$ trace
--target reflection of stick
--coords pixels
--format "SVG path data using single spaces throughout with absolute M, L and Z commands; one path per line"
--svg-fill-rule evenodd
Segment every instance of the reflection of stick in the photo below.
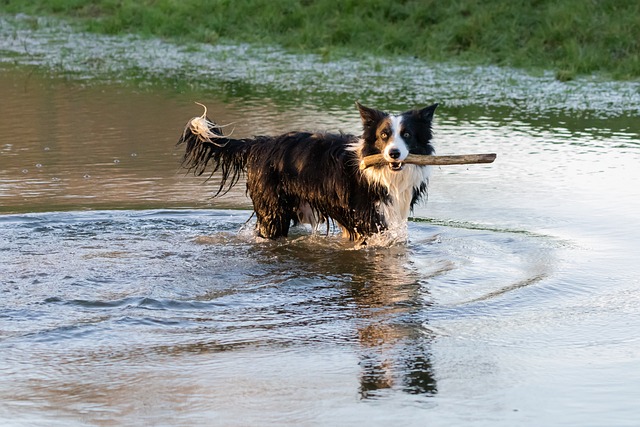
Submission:
M 490 153 L 488 154 L 449 155 L 445 156 L 419 155 L 409 154 L 401 163 L 415 164 L 423 166 L 428 165 L 454 165 L 465 164 L 492 163 L 496 157 L 496 153 Z M 366 156 L 360 163 L 360 169 L 363 170 L 371 166 L 388 164 L 389 162 L 383 158 L 381 154 Z

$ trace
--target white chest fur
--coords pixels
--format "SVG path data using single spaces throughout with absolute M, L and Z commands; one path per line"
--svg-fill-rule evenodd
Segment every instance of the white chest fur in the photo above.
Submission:
M 402 171 L 394 171 L 388 168 L 370 168 L 362 171 L 369 182 L 380 185 L 387 188 L 390 200 L 390 203 L 381 203 L 378 208 L 390 228 L 402 225 L 408 218 L 414 193 L 414 189 L 420 188 L 421 184 L 427 182 L 430 174 L 430 167 L 411 165 L 406 163 Z

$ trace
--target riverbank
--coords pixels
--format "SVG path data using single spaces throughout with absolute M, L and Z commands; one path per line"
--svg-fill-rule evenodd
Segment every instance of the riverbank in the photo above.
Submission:
M 434 2 L 408 1 L 394 3 L 386 1 L 346 2 L 338 8 L 329 0 L 304 1 L 286 0 L 275 2 L 268 0 L 254 0 L 241 2 L 193 0 L 176 1 L 170 0 L 151 1 L 35 0 L 26 3 L 18 0 L 6 0 L 0 4 L 0 13 L 25 13 L 33 15 L 53 15 L 72 19 L 82 30 L 109 35 L 135 34 L 216 45 L 221 42 L 234 42 L 282 46 L 289 52 L 319 54 L 325 60 L 356 55 L 375 55 L 385 57 L 408 56 L 431 61 L 453 61 L 469 65 L 498 65 L 533 70 L 552 70 L 557 80 L 566 81 L 578 76 L 595 73 L 619 80 L 634 80 L 640 78 L 640 27 L 637 23 L 640 7 L 639 2 L 602 1 L 585 3 L 580 0 L 521 2 L 488 1 Z
M 193 92 L 193 98 L 202 100 L 208 97 L 242 99 L 245 105 L 251 98 L 260 103 L 267 98 L 282 106 L 303 105 L 330 110 L 348 107 L 351 111 L 355 99 L 399 111 L 409 105 L 421 105 L 428 102 L 440 102 L 445 109 L 477 108 L 475 115 L 485 116 L 497 109 L 503 109 L 499 116 L 513 113 L 530 115 L 536 122 L 545 116 L 548 123 L 560 121 L 567 123 L 579 116 L 618 117 L 625 121 L 635 120 L 640 109 L 640 82 L 610 81 L 594 77 L 581 77 L 561 84 L 550 70 L 535 76 L 528 72 L 508 67 L 458 65 L 425 61 L 409 57 L 397 57 L 392 64 L 372 55 L 356 59 L 344 58 L 327 61 L 319 54 L 293 54 L 281 48 L 247 44 L 183 44 L 134 35 L 112 36 L 83 32 L 59 19 L 22 16 L 0 17 L 0 66 L 36 68 L 57 77 L 88 82 L 126 82 L 139 88 L 152 87 L 169 87 L 172 91 Z M 626 128 L 627 124 L 621 123 L 615 128 Z

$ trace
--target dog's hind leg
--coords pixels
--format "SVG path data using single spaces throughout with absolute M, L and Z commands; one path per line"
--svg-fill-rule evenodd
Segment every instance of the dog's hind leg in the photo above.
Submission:
M 257 223 L 257 231 L 259 236 L 268 239 L 276 239 L 280 237 L 287 237 L 291 221 L 291 217 L 284 212 L 270 212 L 266 215 L 260 215 L 256 209 Z
M 293 216 L 293 211 L 286 201 L 273 195 L 264 194 L 252 197 L 257 220 L 257 232 L 260 237 L 271 239 L 276 239 L 280 237 L 287 237 Z
M 281 186 L 281 178 L 279 174 L 268 171 L 265 167 L 259 166 L 254 168 L 250 167 L 247 173 L 247 190 L 248 194 L 252 200 L 257 220 L 257 232 L 260 237 L 270 239 L 274 239 L 287 236 L 291 225 L 291 221 L 295 218 L 295 208 L 298 204 L 290 196 L 286 195 Z

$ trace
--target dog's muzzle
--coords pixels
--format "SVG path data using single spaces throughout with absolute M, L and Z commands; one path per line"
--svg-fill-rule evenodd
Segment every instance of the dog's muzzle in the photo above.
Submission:
M 393 171 L 400 171 L 404 168 L 404 164 L 401 160 L 405 159 L 400 159 L 401 155 L 401 151 L 397 148 L 393 148 L 388 151 L 387 156 L 391 158 L 389 164 L 388 162 L 389 168 Z M 397 161 L 395 160 L 399 160 L 401 161 Z

